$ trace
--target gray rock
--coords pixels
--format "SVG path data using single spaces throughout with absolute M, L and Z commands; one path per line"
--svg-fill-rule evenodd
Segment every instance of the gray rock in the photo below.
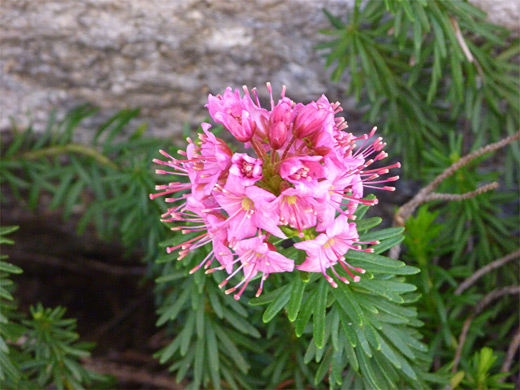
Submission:
M 1 62 L 2 92 L 0 128 L 9 128 L 9 115 L 22 122 L 32 117 L 37 129 L 42 127 L 51 107 L 58 107 L 62 112 L 80 103 L 91 102 L 101 106 L 106 114 L 125 107 L 142 107 L 142 118 L 150 122 L 154 135 L 167 136 L 179 133 L 184 123 L 198 124 L 208 114 L 204 107 L 208 93 L 222 93 L 227 86 L 258 86 L 262 96 L 266 96 L 265 82 L 270 81 L 277 93 L 285 83 L 292 98 L 305 101 L 316 99 L 325 91 L 337 99 L 344 87 L 330 84 L 323 68 L 323 60 L 313 47 L 316 43 L 316 30 L 329 26 L 320 8 L 326 7 L 336 12 L 353 2 L 328 0 L 323 2 L 305 1 L 270 1 L 130 0 L 7 0 L 2 2 L 0 19 L 2 43 Z
M 10 128 L 9 117 L 15 118 L 22 126 L 32 119 L 37 130 L 42 128 L 51 108 L 56 107 L 60 114 L 80 103 L 90 102 L 100 106 L 105 116 L 125 107 L 142 107 L 142 119 L 150 122 L 152 133 L 158 136 L 177 137 L 185 122 L 194 126 L 208 115 L 204 107 L 208 93 L 219 94 L 227 87 L 257 86 L 263 98 L 266 94 L 265 83 L 270 80 L 277 94 L 284 83 L 292 99 L 306 102 L 316 99 L 325 91 L 331 100 L 340 100 L 347 109 L 353 108 L 353 101 L 343 96 L 345 85 L 331 83 L 324 67 L 324 59 L 313 48 L 323 36 L 317 34 L 318 29 L 330 27 L 321 7 L 325 7 L 337 15 L 344 15 L 355 0 L 291 0 L 287 1 L 255 0 L 2 0 L 0 14 L 1 38 L 0 71 L 1 80 L 0 129 Z

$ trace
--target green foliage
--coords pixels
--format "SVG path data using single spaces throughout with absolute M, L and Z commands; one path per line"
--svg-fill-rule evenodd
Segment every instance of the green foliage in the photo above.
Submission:
M 25 354 L 29 355 L 30 359 L 24 359 L 20 364 L 20 369 L 41 388 L 46 387 L 52 384 L 58 389 L 81 389 L 92 384 L 93 380 L 103 380 L 103 376 L 95 374 L 83 368 L 78 359 L 91 355 L 89 351 L 93 345 L 76 342 L 79 336 L 75 331 L 76 325 L 76 320 L 63 318 L 66 310 L 62 307 L 50 308 L 45 308 L 40 304 L 30 308 L 31 318 L 21 322 L 26 327 L 25 338 L 22 347 Z
M 367 121 L 381 126 L 390 144 L 403 158 L 405 172 L 419 178 L 422 165 L 420 157 L 424 150 L 434 149 L 442 151 L 446 134 L 460 128 L 473 134 L 479 146 L 514 133 L 519 128 L 520 106 L 518 91 L 520 87 L 519 68 L 515 62 L 520 51 L 518 39 L 508 44 L 509 31 L 484 21 L 485 13 L 465 1 L 372 0 L 358 3 L 344 22 L 325 11 L 333 28 L 322 32 L 335 37 L 317 47 L 328 51 L 326 67 L 333 67 L 331 79 L 338 82 L 346 71 L 350 74 L 348 93 L 356 96 L 366 114 Z M 507 181 L 510 185 L 519 178 L 515 171 L 520 152 L 516 144 L 507 155 Z
M 250 313 L 244 303 L 235 301 L 232 297 L 224 294 L 218 289 L 217 284 L 221 281 L 218 274 L 207 277 L 202 270 L 189 277 L 188 270 L 200 262 L 197 256 L 189 256 L 181 262 L 173 261 L 172 256 L 164 255 L 157 260 L 164 265 L 162 275 L 158 280 L 158 293 L 163 294 L 164 298 L 158 310 L 159 317 L 157 321 L 158 326 L 166 324 L 169 332 L 174 332 L 172 342 L 156 354 L 161 363 L 173 362 L 168 368 L 176 373 L 176 381 L 181 382 L 188 374 L 191 379 L 188 388 L 198 389 L 203 385 L 221 389 L 223 380 L 231 388 L 255 388 L 246 376 L 252 364 L 246 359 L 246 354 L 251 351 L 261 352 L 263 350 L 256 346 L 260 334 L 248 317 Z M 203 250 L 199 250 L 199 256 L 206 256 Z
M 485 347 L 475 353 L 468 366 L 467 372 L 461 371 L 454 376 L 455 380 L 452 380 L 452 388 L 457 389 L 499 389 L 514 388 L 513 384 L 504 383 L 503 381 L 510 373 L 498 373 L 494 374 L 490 371 L 494 368 L 494 364 L 497 360 L 497 357 L 491 348 Z
M 438 202 L 432 203 L 444 224 L 443 228 L 439 233 L 439 242 L 440 254 L 448 254 L 452 257 L 453 265 L 476 264 L 481 266 L 514 250 L 518 247 L 518 243 L 514 240 L 514 235 L 520 225 L 520 216 L 518 208 L 518 194 L 514 191 L 508 192 L 489 192 L 481 194 L 477 197 L 460 202 L 444 202 L 437 207 Z M 461 168 L 453 175 L 445 179 L 438 188 L 437 192 L 461 194 L 470 192 L 482 184 L 500 180 L 502 172 L 477 170 L 474 166 L 483 165 L 490 156 L 484 155 L 471 164 Z M 424 156 L 429 165 L 427 178 L 432 178 L 459 160 L 463 154 L 462 147 L 463 137 L 452 135 L 444 153 L 434 149 L 425 152 Z M 471 250 L 467 249 L 471 244 Z
M 144 258 L 154 258 L 157 253 L 156 242 L 162 238 L 165 230 L 158 222 L 161 211 L 158 204 L 149 201 L 148 193 L 152 191 L 156 180 L 152 178 L 151 161 L 165 141 L 143 137 L 144 125 L 124 134 L 130 120 L 136 117 L 138 110 L 123 110 L 101 125 L 88 146 L 74 142 L 74 137 L 81 122 L 98 111 L 91 106 L 82 106 L 73 110 L 58 122 L 53 114 L 43 134 L 35 136 L 31 126 L 21 132 L 14 125 L 13 138 L 8 145 L 4 145 L 0 162 L 0 183 L 4 192 L 7 185 L 13 194 L 33 209 L 41 204 L 44 193 L 50 195 L 49 208 L 62 211 L 64 218 L 70 218 L 78 209 L 82 210 L 78 225 L 79 232 L 93 226 L 101 237 L 113 240 L 121 240 L 128 251 L 135 249 L 144 250 Z M 13 315 L 16 321 L 9 321 L 0 331 L 0 345 L 26 340 L 16 347 L 0 348 L 0 367 L 5 374 L 7 388 L 41 388 L 51 384 L 57 388 L 80 388 L 99 385 L 107 379 L 83 369 L 79 362 L 80 357 L 88 356 L 91 346 L 77 342 L 78 336 L 75 332 L 75 320 L 63 318 L 65 312 L 63 308 L 46 309 L 39 305 L 31 308 L 31 318 L 23 320 L 24 315 L 2 301 L 2 313 Z M 6 277 L 6 272 L 16 272 L 20 269 L 2 262 L 0 277 L 2 298 L 11 298 L 11 291 L 4 289 L 11 283 Z M 149 225 L 143 230 L 141 223 Z
M 429 260 L 437 254 L 439 249 L 436 242 L 439 234 L 443 229 L 443 225 L 434 222 L 439 216 L 438 212 L 433 213 L 428 211 L 428 206 L 421 206 L 418 210 L 417 215 L 409 218 L 406 222 L 406 229 L 407 233 L 405 236 L 404 243 L 408 250 L 409 256 L 422 266 L 426 266 Z
M 122 110 L 101 125 L 88 145 L 74 143 L 74 136 L 82 121 L 98 111 L 90 106 L 80 106 L 67 114 L 62 120 L 57 121 L 52 114 L 44 133 L 36 137 L 31 126 L 21 132 L 14 125 L 14 138 L 3 154 L 0 164 L 0 185 L 9 185 L 12 193 L 33 209 L 39 204 L 42 193 L 50 194 L 51 198 L 48 207 L 53 210 L 61 209 L 65 218 L 69 218 L 78 208 L 88 206 L 77 224 L 80 233 L 93 225 L 100 236 L 109 239 L 119 239 L 129 251 L 136 248 L 144 249 L 149 260 L 157 255 L 156 243 L 164 238 L 164 228 L 156 222 L 162 212 L 158 203 L 149 201 L 148 194 L 154 190 L 155 180 L 151 173 L 152 158 L 158 154 L 158 150 L 166 146 L 166 141 L 142 136 L 147 126 L 141 125 L 131 131 L 127 129 L 128 122 L 138 116 L 139 110 Z
M 51 386 L 58 389 L 81 389 L 95 384 L 97 387 L 108 379 L 105 377 L 86 370 L 80 363 L 80 359 L 89 356 L 92 345 L 76 342 L 79 336 L 75 331 L 77 320 L 64 318 L 65 308 L 46 309 L 40 304 L 30 309 L 31 318 L 26 318 L 24 314 L 18 311 L 12 295 L 14 284 L 9 278 L 9 274 L 19 274 L 23 271 L 18 267 L 4 261 L 8 257 L 3 254 L 0 263 L 0 324 L 0 381 L 4 389 L 39 389 Z M 0 245 L 14 243 L 4 236 L 14 231 L 18 227 L 0 227 Z
M 13 302 L 13 282 L 10 278 L 11 276 L 23 272 L 20 268 L 6 261 L 9 256 L 1 254 L 0 257 L 0 348 L 0 382 L 15 383 L 20 382 L 21 374 L 19 368 L 10 358 L 12 354 L 8 342 L 10 340 L 16 340 L 23 334 L 23 328 L 11 320 L 16 313 L 16 306 Z M 17 230 L 17 227 L 11 227 L 0 227 L 0 245 L 12 245 L 14 242 L 5 236 Z
M 464 214 L 458 208 L 446 212 L 442 207 L 464 207 L 462 203 L 436 207 L 434 214 L 424 207 L 406 225 L 407 260 L 418 268 L 384 256 L 384 252 L 403 240 L 402 228 L 372 229 L 381 223 L 381 218 L 363 218 L 366 207 L 359 207 L 357 225 L 361 241 L 380 240 L 373 253 L 350 251 L 347 256 L 348 263 L 367 270 L 360 282 L 333 288 L 321 276 L 298 271 L 294 274 L 274 274 L 266 281 L 263 294 L 246 304 L 247 289 L 240 302 L 216 288 L 225 276 L 217 272 L 207 275 L 201 270 L 190 276 L 189 271 L 208 253 L 204 248 L 191 252 L 181 261 L 175 261 L 176 254 L 164 254 L 152 265 L 156 238 L 164 238 L 166 230 L 161 223 L 159 206 L 147 199 L 155 181 L 150 166 L 152 157 L 164 142 L 145 138 L 139 131 L 135 137 L 125 129 L 130 111 L 121 112 L 101 127 L 90 146 L 81 146 L 71 142 L 74 132 L 65 123 L 77 125 L 86 114 L 82 108 L 70 114 L 42 138 L 35 139 L 29 129 L 16 135 L 0 165 L 3 185 L 9 185 L 13 193 L 33 207 L 37 206 L 43 191 L 51 195 L 50 207 L 61 209 L 66 217 L 81 208 L 80 226 L 93 226 L 104 238 L 121 239 L 126 248 L 142 248 L 156 275 L 157 326 L 164 327 L 172 340 L 155 355 L 175 373 L 177 381 L 190 388 L 273 388 L 281 385 L 296 388 L 328 386 L 332 388 L 425 388 L 445 385 L 451 379 L 447 371 L 462 324 L 460 303 L 475 304 L 482 293 L 450 300 L 457 278 L 469 276 L 478 265 L 478 261 L 457 264 L 448 270 L 433 263 L 435 258 L 452 253 L 446 246 L 452 234 L 443 233 L 458 220 L 445 219 L 451 213 Z M 0 351 L 0 362 L 11 389 L 23 383 L 25 387 L 45 386 L 52 382 L 57 387 L 88 387 L 96 378 L 81 368 L 77 359 L 88 353 L 86 347 L 77 343 L 74 320 L 63 320 L 64 309 L 47 309 L 37 306 L 32 309 L 30 319 L 11 321 L 12 326 L 1 329 L 2 340 L 19 340 L 21 335 L 34 341 Z M 482 180 L 489 181 L 495 177 L 480 176 L 469 168 L 463 173 L 458 191 L 464 192 Z M 438 158 L 430 173 L 436 174 L 460 156 L 460 143 L 452 142 L 449 158 Z M 476 327 L 472 327 L 462 353 L 468 362 L 481 334 Z M 475 324 L 490 323 L 509 303 L 505 299 L 491 312 L 484 312 L 475 318 Z M 464 378 L 454 377 L 462 386 L 471 386 L 469 378 L 484 378 L 469 366 L 463 366 Z M 12 295 L 5 279 L 15 269 L 3 265 L 1 297 Z M 160 247 L 175 246 L 187 238 L 174 231 Z M 509 318 L 502 325 L 492 325 L 500 335 L 508 334 L 516 323 Z M 445 365 L 435 374 L 427 373 L 434 355 Z M 297 256 L 294 247 L 282 250 L 288 258 Z M 511 247 L 504 236 L 500 254 Z M 76 182 L 81 182 L 81 190 L 72 190 Z M 471 231 L 471 238 L 481 232 L 476 229 Z M 11 336 L 7 337 L 3 329 L 10 329 Z M 109 136 L 115 127 L 119 135 Z M 496 205 L 499 200 L 491 198 L 489 202 Z M 145 197 L 147 208 L 141 210 Z M 136 215 L 126 220 L 131 211 Z M 63 128 L 68 135 L 64 142 Z
M 353 251 L 348 252 L 346 258 L 350 265 L 367 270 L 360 282 L 349 285 L 339 282 L 338 288 L 332 288 L 325 279 L 315 274 L 308 280 L 297 279 L 279 281 L 277 290 L 252 300 L 252 305 L 267 305 L 263 317 L 264 323 L 276 318 L 275 314 L 283 309 L 289 320 L 293 323 L 295 335 L 303 341 L 312 337 L 313 342 L 309 343 L 304 357 L 306 363 L 313 361 L 319 364 L 314 376 L 314 385 L 321 383 L 326 375 L 331 386 L 341 386 L 344 382 L 345 372 L 349 372 L 348 381 L 356 381 L 358 388 L 401 388 L 406 385 L 418 388 L 428 387 L 422 378 L 423 371 L 429 364 L 426 346 L 420 341 L 421 335 L 415 328 L 422 325 L 416 318 L 417 312 L 409 304 L 417 298 L 413 293 L 415 286 L 407 283 L 402 275 L 412 275 L 418 272 L 417 268 L 407 266 L 403 263 L 377 254 L 402 240 L 402 229 L 389 228 L 373 233 L 362 227 L 380 223 L 379 219 L 359 220 L 360 240 L 381 240 L 380 244 L 375 247 L 375 254 Z M 346 276 L 346 272 L 338 269 L 339 276 Z M 290 255 L 291 249 L 287 249 L 286 257 Z
M 318 47 L 327 51 L 327 67 L 333 67 L 332 79 L 339 82 L 345 73 L 350 74 L 348 92 L 356 96 L 368 122 L 381 125 L 393 153 L 401 153 L 405 175 L 419 179 L 424 186 L 467 153 L 518 131 L 520 114 L 520 68 L 517 63 L 520 50 L 518 39 L 511 38 L 508 30 L 486 22 L 484 13 L 465 1 L 371 0 L 357 3 L 344 21 L 326 12 L 332 28 L 323 32 L 331 36 L 331 40 Z M 450 194 L 465 194 L 493 181 L 501 183 L 501 191 L 484 193 L 463 201 L 438 200 L 420 208 L 406 223 L 404 261 L 420 268 L 421 272 L 408 278 L 417 287 L 422 296 L 417 302 L 418 318 L 425 324 L 421 331 L 438 368 L 436 380 L 446 379 L 457 348 L 457 341 L 470 308 L 497 286 L 519 285 L 518 264 L 512 262 L 483 276 L 477 283 L 461 296 L 454 295 L 455 288 L 464 280 L 491 262 L 517 249 L 520 222 L 518 210 L 518 165 L 520 153 L 516 142 L 499 155 L 480 157 L 443 181 L 435 191 Z M 475 388 L 506 388 L 508 384 L 486 383 L 484 377 L 492 377 L 487 368 L 476 369 L 477 361 L 490 362 L 491 350 L 479 351 L 483 344 L 498 352 L 492 356 L 500 363 L 504 358 L 505 339 L 518 327 L 518 316 L 509 308 L 516 303 L 516 297 L 505 296 L 474 318 L 461 352 L 461 362 L 472 361 L 473 367 L 463 363 L 464 369 L 451 378 L 452 387 Z
M 452 254 L 443 249 L 449 242 L 445 236 L 437 233 L 450 229 L 451 220 L 446 223 L 439 223 L 439 212 L 432 213 L 424 206 L 419 209 L 416 217 L 410 217 L 406 223 L 407 234 L 405 240 L 407 251 L 404 257 L 410 264 L 416 262 L 421 271 L 411 282 L 417 285 L 423 297 L 416 303 L 420 318 L 425 324 L 422 331 L 429 345 L 429 350 L 437 356 L 438 362 L 448 368 L 452 361 L 457 347 L 458 336 L 462 331 L 463 323 L 469 313 L 466 307 L 474 307 L 482 298 L 485 292 L 493 289 L 498 282 L 501 286 L 518 283 L 518 264 L 510 264 L 497 271 L 489 272 L 477 286 L 461 296 L 455 296 L 454 291 L 461 280 L 472 275 L 479 267 L 479 262 L 465 261 L 471 258 L 473 252 L 469 252 L 457 261 L 441 256 L 442 253 Z M 510 385 L 502 382 L 499 386 L 495 381 L 507 377 L 509 373 L 493 377 L 494 385 L 483 385 L 483 379 L 487 373 L 491 359 L 487 354 L 492 350 L 481 351 L 482 357 L 476 351 L 471 361 L 472 352 L 483 342 L 494 349 L 500 350 L 507 346 L 503 341 L 505 336 L 515 331 L 518 321 L 517 313 L 511 312 L 510 307 L 515 304 L 515 298 L 503 297 L 489 309 L 484 311 L 473 319 L 473 324 L 465 341 L 460 360 L 467 371 L 460 371 L 450 379 L 454 389 L 460 383 L 463 388 L 505 388 Z M 484 369 L 482 365 L 477 373 L 478 359 L 487 362 Z M 474 361 L 469 367 L 465 362 Z M 497 360 L 497 355 L 493 355 L 493 361 Z M 505 357 L 500 354 L 500 362 Z M 480 382 L 477 387 L 477 377 Z
M 159 310 L 158 325 L 167 324 L 167 329 L 175 330 L 171 343 L 156 354 L 162 363 L 172 361 L 171 370 L 177 372 L 177 381 L 191 375 L 190 389 L 204 386 L 240 388 L 271 388 L 283 383 L 293 383 L 297 389 L 308 385 L 317 386 L 327 381 L 333 388 L 342 385 L 347 371 L 347 381 L 353 381 L 363 388 L 377 389 L 400 388 L 407 385 L 417 388 L 429 387 L 422 375 L 429 365 L 430 359 L 417 327 L 422 325 L 412 304 L 417 298 L 414 285 L 406 283 L 405 276 L 415 274 L 420 270 L 378 254 L 402 240 L 402 228 L 390 228 L 374 232 L 368 230 L 382 222 L 379 218 L 359 220 L 360 240 L 380 240 L 374 254 L 354 251 L 348 252 L 347 259 L 351 265 L 367 270 L 360 282 L 349 285 L 340 282 L 336 290 L 321 276 L 314 273 L 309 279 L 305 273 L 270 275 L 265 284 L 265 292 L 245 305 L 222 293 L 216 286 L 224 277 L 217 272 L 207 276 L 200 270 L 188 279 L 188 270 L 199 263 L 206 253 L 191 254 L 180 262 L 174 261 L 174 256 L 166 255 L 157 260 L 166 267 L 158 280 L 160 289 L 168 292 Z M 288 257 L 295 256 L 295 247 L 280 252 Z M 254 326 L 260 319 L 268 327 L 263 329 Z M 170 240 L 161 246 L 168 246 L 177 243 Z M 346 272 L 338 270 L 339 276 L 347 276 Z M 262 314 L 258 306 L 265 307 Z

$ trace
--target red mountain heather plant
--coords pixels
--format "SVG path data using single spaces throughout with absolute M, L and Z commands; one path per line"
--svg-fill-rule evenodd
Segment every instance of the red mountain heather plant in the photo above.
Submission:
M 250 153 L 233 153 L 228 145 L 210 131 L 211 125 L 203 122 L 198 141 L 188 140 L 186 151 L 178 151 L 182 158 L 176 158 L 162 151 L 167 161 L 153 160 L 169 169 L 155 172 L 181 177 L 187 177 L 188 181 L 173 181 L 168 184 L 156 186 L 157 193 L 149 197 L 166 196 L 166 202 L 173 204 L 163 216 L 162 221 L 180 223 L 171 230 L 180 230 L 183 234 L 197 232 L 196 236 L 178 245 L 166 248 L 169 253 L 178 250 L 180 260 L 189 252 L 210 243 L 212 250 L 190 273 L 202 268 L 208 273 L 224 269 L 229 275 L 218 287 L 224 287 L 232 277 L 241 272 L 244 278 L 237 285 L 226 290 L 226 294 L 235 293 L 234 298 L 238 300 L 252 278 L 261 273 L 261 282 L 256 296 L 260 295 L 265 280 L 271 273 L 301 271 L 321 273 L 334 288 L 338 283 L 326 272 L 330 268 L 339 281 L 344 283 L 357 282 L 365 271 L 350 265 L 344 257 L 348 250 L 372 252 L 367 246 L 379 241 L 359 242 L 354 213 L 359 204 L 374 205 L 378 201 L 362 199 L 367 189 L 377 188 L 393 191 L 394 187 L 380 184 L 397 180 L 397 176 L 379 179 L 392 168 L 400 168 L 400 163 L 373 169 L 372 164 L 387 157 L 381 137 L 372 140 L 377 128 L 359 138 L 346 131 L 347 121 L 335 115 L 342 110 L 339 103 L 332 103 L 323 95 L 316 101 L 308 104 L 296 103 L 285 96 L 285 86 L 277 103 L 273 101 L 271 85 L 267 85 L 271 98 L 270 110 L 261 107 L 256 90 L 249 91 L 245 86 L 243 97 L 238 90 L 227 89 L 223 95 L 209 95 L 207 107 L 213 120 L 223 125 Z M 286 240 L 295 240 L 294 247 L 306 253 L 305 261 L 299 265 L 279 252 L 273 242 L 281 243 Z M 335 268 L 339 264 L 351 279 L 339 275 Z

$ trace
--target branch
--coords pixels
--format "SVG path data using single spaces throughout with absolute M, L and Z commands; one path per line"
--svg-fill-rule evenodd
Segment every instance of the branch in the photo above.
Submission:
M 405 221 L 415 210 L 418 206 L 424 203 L 427 196 L 432 193 L 434 189 L 438 187 L 443 180 L 452 175 L 459 169 L 479 157 L 489 152 L 502 148 L 520 137 L 520 130 L 518 132 L 495 143 L 487 145 L 463 157 L 454 163 L 440 174 L 429 184 L 423 188 L 408 202 L 405 205 L 401 206 L 395 215 L 394 222 L 399 226 L 404 226 Z
M 520 344 L 520 327 L 519 327 L 516 332 L 510 345 L 507 352 L 506 358 L 501 368 L 501 372 L 509 372 L 514 358 L 515 358 L 516 354 L 517 351 Z M 503 380 L 506 378 L 502 379 Z
M 504 295 L 508 295 L 520 293 L 520 285 L 514 285 L 494 290 L 489 293 L 482 298 L 473 309 L 472 313 L 468 317 L 464 323 L 463 328 L 459 337 L 459 341 L 457 347 L 455 355 L 452 369 L 452 373 L 455 373 L 457 370 L 459 362 L 461 357 L 462 349 L 464 345 L 471 323 L 476 316 L 489 304 L 496 299 Z
M 460 284 L 458 288 L 454 292 L 455 295 L 459 295 L 468 288 L 472 285 L 482 276 L 492 270 L 500 267 L 510 261 L 516 258 L 520 257 L 520 249 L 507 255 L 490 263 L 476 271 L 473 275 Z
M 462 194 L 435 193 L 432 193 L 426 196 L 423 203 L 436 200 L 455 201 L 459 201 L 469 199 L 474 197 L 482 193 L 490 191 L 499 187 L 499 182 L 493 182 L 488 184 L 484 185 L 473 191 Z
M 499 149 L 520 138 L 520 130 L 514 134 L 503 139 L 495 143 L 484 146 L 466 155 L 454 163 L 440 174 L 431 182 L 420 190 L 413 198 L 398 209 L 394 216 L 394 226 L 404 226 L 406 221 L 420 205 L 431 200 L 439 199 L 452 200 L 460 200 L 469 198 L 490 190 L 496 184 L 491 183 L 480 188 L 472 192 L 460 195 L 453 194 L 454 199 L 448 199 L 450 194 L 432 194 L 435 189 L 440 185 L 443 180 L 452 175 L 459 169 L 468 164 L 477 158 L 485 154 Z M 401 245 L 399 244 L 391 249 L 389 256 L 395 259 L 399 257 Z

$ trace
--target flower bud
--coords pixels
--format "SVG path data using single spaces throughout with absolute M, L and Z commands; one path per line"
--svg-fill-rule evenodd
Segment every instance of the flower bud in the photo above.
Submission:
M 325 106 L 312 102 L 300 108 L 294 120 L 294 136 L 300 139 L 310 136 L 322 129 L 326 120 L 328 115 L 333 115 L 333 112 Z
M 275 150 L 280 149 L 284 144 L 287 138 L 287 127 L 284 122 L 277 122 L 270 126 L 268 133 L 269 145 Z

